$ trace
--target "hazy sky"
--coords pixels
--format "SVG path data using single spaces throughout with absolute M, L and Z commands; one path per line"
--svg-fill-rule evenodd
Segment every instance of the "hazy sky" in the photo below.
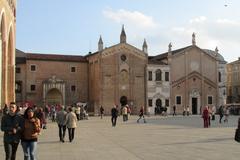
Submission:
M 17 15 L 17 37 L 16 47 L 21 50 L 27 52 L 34 52 L 41 53 L 86 55 L 89 51 L 94 52 L 97 50 L 97 45 L 100 35 L 102 35 L 104 46 L 107 47 L 119 43 L 119 37 L 121 30 L 122 24 L 124 24 L 128 43 L 142 49 L 143 39 L 146 38 L 149 49 L 149 55 L 156 55 L 167 51 L 169 42 L 172 42 L 172 50 L 191 45 L 191 36 L 194 31 L 196 34 L 196 43 L 201 48 L 214 50 L 218 46 L 219 51 L 228 62 L 235 61 L 240 55 L 240 0 L 38 0 L 18 0 Z

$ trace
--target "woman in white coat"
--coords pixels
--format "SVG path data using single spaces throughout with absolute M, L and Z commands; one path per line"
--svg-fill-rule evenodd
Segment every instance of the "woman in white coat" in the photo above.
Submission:
M 69 140 L 71 143 L 74 138 L 74 135 L 75 129 L 77 126 L 77 119 L 76 115 L 73 111 L 71 107 L 68 108 L 68 113 L 66 117 L 66 125 L 68 129 Z

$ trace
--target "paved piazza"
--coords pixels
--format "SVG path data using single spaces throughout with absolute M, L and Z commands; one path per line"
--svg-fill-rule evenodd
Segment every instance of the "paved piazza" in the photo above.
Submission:
M 98 117 L 92 117 L 88 120 L 79 121 L 74 141 L 70 143 L 66 139 L 66 143 L 60 143 L 58 137 L 58 129 L 56 123 L 48 123 L 48 130 L 43 130 L 39 139 L 38 148 L 38 160 L 48 160 L 52 159 L 57 160 L 140 160 L 221 160 L 239 160 L 240 154 L 240 144 L 235 142 L 233 139 L 238 117 L 236 116 L 231 116 L 229 120 L 228 124 L 218 124 L 217 121 L 213 122 L 212 127 L 207 129 L 202 128 L 203 125 L 200 116 L 194 116 L 186 117 L 180 116 L 174 117 L 170 116 L 166 117 L 155 116 L 147 117 L 147 123 L 136 123 L 137 116 L 131 116 L 129 121 L 125 123 L 121 121 L 123 117 L 119 117 L 117 125 L 114 129 L 110 123 L 110 117 L 104 117 L 102 120 Z M 0 134 L 0 159 L 4 159 L 4 150 L 2 141 L 3 135 L 3 131 Z M 17 156 L 17 160 L 23 160 L 22 148 L 19 145 Z

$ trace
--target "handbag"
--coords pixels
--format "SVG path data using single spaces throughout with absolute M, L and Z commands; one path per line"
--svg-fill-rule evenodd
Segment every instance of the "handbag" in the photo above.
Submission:
M 235 139 L 234 137 L 235 141 L 240 142 L 240 129 L 238 129 L 240 128 L 236 129 L 235 134 Z

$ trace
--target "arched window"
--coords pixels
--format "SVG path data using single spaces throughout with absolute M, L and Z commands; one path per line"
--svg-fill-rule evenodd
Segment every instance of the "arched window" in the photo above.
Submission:
M 156 81 L 161 81 L 162 79 L 162 75 L 161 77 L 162 73 L 162 72 L 159 68 L 156 72 Z
M 221 72 L 218 72 L 218 79 L 220 83 L 221 81 Z

